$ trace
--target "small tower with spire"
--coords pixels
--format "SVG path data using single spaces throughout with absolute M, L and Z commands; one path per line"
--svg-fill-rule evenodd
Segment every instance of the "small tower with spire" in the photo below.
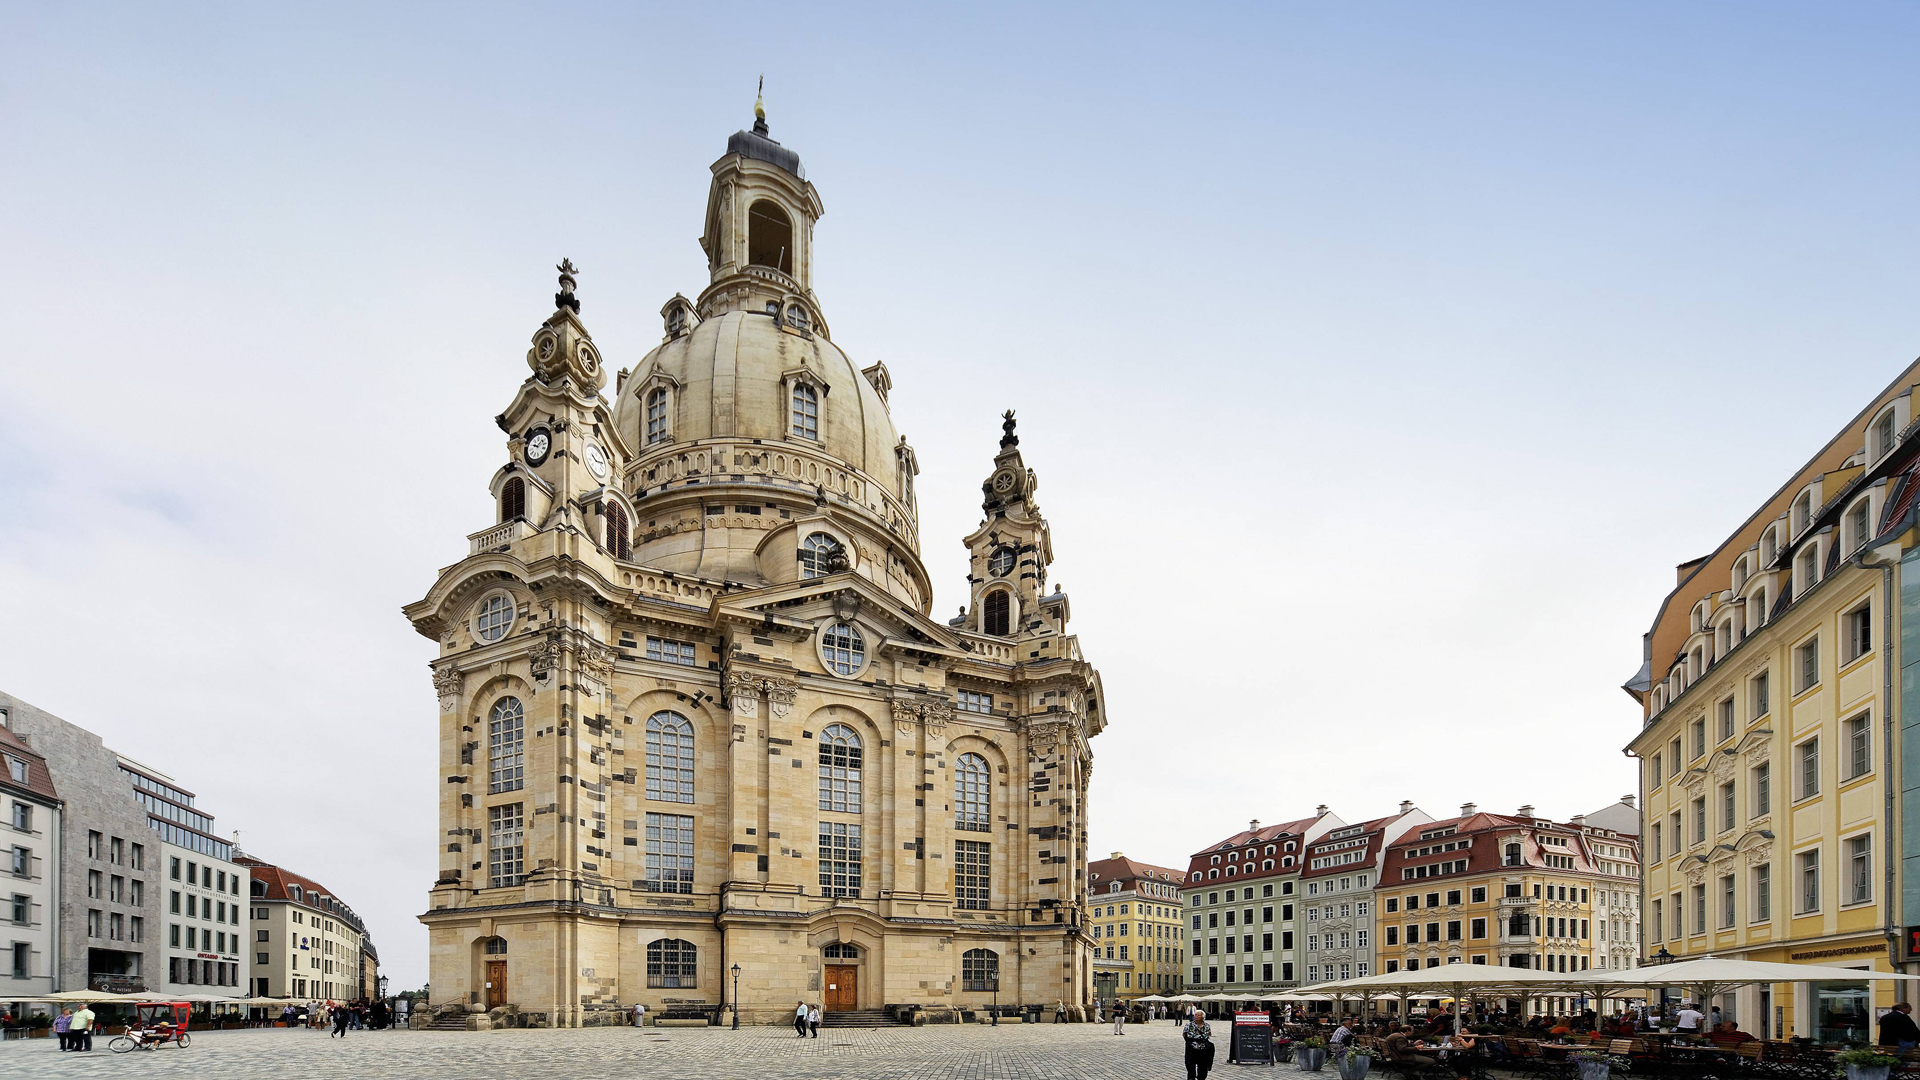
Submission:
M 965 542 L 971 553 L 969 581 L 972 604 L 966 627 L 980 633 L 1013 638 L 1032 634 L 1065 631 L 1065 595 L 1047 595 L 1044 586 L 1052 556 L 1050 530 L 1036 502 L 1037 475 L 1025 465 L 1020 451 L 1015 413 L 1010 409 L 1002 415 L 1002 433 L 992 472 L 983 485 L 983 523 Z
M 811 330 L 825 331 L 812 290 L 812 246 L 814 225 L 825 212 L 817 191 L 806 179 L 798 154 L 771 138 L 762 94 L 756 96 L 752 129 L 737 132 L 729 138 L 727 154 L 714 163 L 702 247 L 709 260 L 711 284 L 694 303 L 700 319 L 737 309 L 788 316 L 791 305 L 797 302 L 807 309 L 798 315 Z

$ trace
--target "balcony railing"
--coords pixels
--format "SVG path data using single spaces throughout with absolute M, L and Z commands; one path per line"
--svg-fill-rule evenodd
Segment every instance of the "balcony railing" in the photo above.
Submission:
M 532 526 L 523 519 L 516 519 L 470 535 L 470 555 L 489 551 L 503 550 L 513 542 L 534 532 Z

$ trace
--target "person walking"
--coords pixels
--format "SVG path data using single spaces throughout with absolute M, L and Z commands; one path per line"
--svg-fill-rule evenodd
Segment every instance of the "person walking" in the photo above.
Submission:
M 331 1017 L 333 1024 L 333 1029 L 329 1038 L 337 1037 L 344 1038 L 347 1031 L 350 1018 L 350 1010 L 343 1006 L 334 1006 L 331 1012 Z
M 83 1003 L 78 1011 L 74 1012 L 69 1027 L 70 1048 L 81 1051 L 92 1051 L 92 1030 L 95 1020 L 95 1015 L 89 1006 Z
M 807 1026 L 808 1008 L 804 1001 L 799 1001 L 797 1006 L 793 1022 L 798 1038 L 807 1038 L 808 1030 Z
M 58 1039 L 60 1052 L 70 1050 L 70 1029 L 73 1011 L 70 1006 L 62 1009 L 61 1014 L 53 1021 L 52 1028 Z
M 1920 1045 L 1920 1027 L 1912 1017 L 1913 1006 L 1908 1002 L 1899 1002 L 1880 1018 L 1878 1045 L 1882 1047 L 1896 1047 L 1902 1054 Z
M 1057 1024 L 1062 1024 L 1066 1022 L 1066 1009 L 1063 1001 L 1057 1000 L 1056 1005 L 1054 1022 Z
M 1124 1033 L 1124 1026 L 1126 1019 L 1126 1007 L 1124 1002 L 1116 1002 L 1113 1011 L 1113 1034 L 1120 1035 Z
M 821 1012 L 817 1004 L 809 1007 L 807 1014 L 807 1022 L 812 1038 L 817 1039 L 818 1028 L 821 1020 Z
M 1195 1008 L 1190 1015 L 1190 1019 L 1183 1029 L 1184 1057 L 1188 1080 L 1205 1080 L 1211 1067 L 1215 1052 L 1212 1032 L 1201 1009 Z

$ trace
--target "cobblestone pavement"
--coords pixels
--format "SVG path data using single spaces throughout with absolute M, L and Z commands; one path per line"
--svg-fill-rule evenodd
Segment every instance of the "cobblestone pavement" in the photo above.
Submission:
M 142 1080 L 244 1080 L 420 1077 L 441 1080 L 601 1080 L 645 1077 L 651 1080 L 752 1078 L 756 1080 L 1123 1080 L 1184 1077 L 1179 1030 L 1165 1020 L 1145 1025 L 1132 1024 L 1117 1038 L 1109 1025 L 1006 1024 L 821 1031 L 818 1040 L 799 1040 L 786 1028 L 701 1029 L 604 1028 L 456 1033 L 421 1031 L 356 1032 L 341 1040 L 310 1030 L 259 1029 L 195 1034 L 189 1047 L 111 1055 L 100 1038 L 91 1054 L 60 1053 L 53 1039 L 0 1042 L 0 1078 L 138 1077 Z M 1219 1062 L 1229 1080 L 1237 1070 L 1225 1066 L 1223 1047 Z

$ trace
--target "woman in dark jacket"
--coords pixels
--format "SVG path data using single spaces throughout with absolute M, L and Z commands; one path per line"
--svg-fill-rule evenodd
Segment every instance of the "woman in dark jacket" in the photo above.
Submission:
M 1185 1044 L 1185 1062 L 1188 1080 L 1205 1080 L 1212 1065 L 1215 1049 L 1212 1039 L 1212 1033 L 1203 1013 L 1197 1007 L 1192 1013 L 1189 1021 L 1182 1030 Z

